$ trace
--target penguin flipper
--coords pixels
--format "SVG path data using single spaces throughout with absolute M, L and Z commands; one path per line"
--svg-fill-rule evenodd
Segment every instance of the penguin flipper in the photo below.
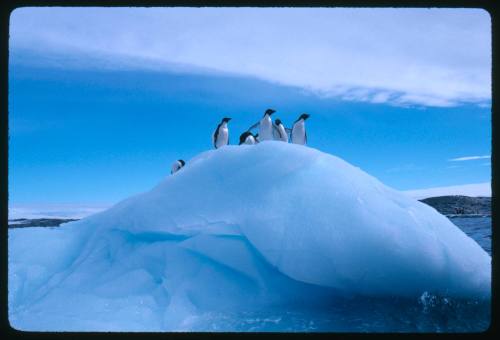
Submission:
M 273 126 L 273 130 L 275 131 L 280 135 L 279 129 L 278 129 L 277 125 L 273 123 L 272 126 Z
M 216 148 L 217 135 L 221 124 L 219 124 L 215 130 L 213 134 L 212 139 L 213 145 L 216 150 L 217 146 Z
M 304 142 L 305 140 L 304 145 L 307 144 L 307 134 L 305 131 L 304 134 L 305 139 Z
M 249 131 L 257 127 L 260 123 L 260 121 L 258 121 L 258 122 L 252 125 L 252 126 L 247 129 L 247 131 Z

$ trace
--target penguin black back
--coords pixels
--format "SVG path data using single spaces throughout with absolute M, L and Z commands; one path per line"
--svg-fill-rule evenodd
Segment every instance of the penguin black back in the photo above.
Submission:
M 219 132 L 220 127 L 222 123 L 219 123 L 217 126 L 216 130 L 214 131 L 213 138 L 213 144 L 214 148 L 218 148 L 216 146 L 217 137 Z
M 252 135 L 253 134 L 249 131 L 246 131 L 240 135 L 239 145 L 243 144 L 248 136 Z

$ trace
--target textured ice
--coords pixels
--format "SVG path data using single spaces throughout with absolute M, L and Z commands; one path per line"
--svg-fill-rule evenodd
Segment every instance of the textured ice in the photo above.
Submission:
M 210 325 L 202 322 L 218 311 L 246 312 L 299 305 L 310 308 L 332 304 L 336 296 L 402 297 L 416 298 L 428 293 L 459 298 L 489 299 L 491 286 L 491 258 L 479 245 L 434 209 L 384 185 L 375 178 L 339 158 L 306 146 L 267 141 L 256 145 L 227 146 L 203 153 L 188 162 L 179 172 L 168 176 L 150 191 L 127 199 L 105 211 L 57 228 L 27 228 L 9 231 L 9 318 L 13 327 L 24 330 L 105 330 L 140 331 L 210 329 Z

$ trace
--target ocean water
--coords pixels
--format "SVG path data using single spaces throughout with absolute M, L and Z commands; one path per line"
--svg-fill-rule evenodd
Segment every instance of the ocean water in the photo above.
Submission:
M 339 299 L 331 302 L 331 306 L 327 308 L 306 310 L 302 309 L 248 311 L 237 313 L 209 313 L 196 317 L 189 325 L 189 331 L 212 332 L 303 332 L 394 333 L 438 333 L 443 332 L 448 333 L 481 332 L 488 329 L 490 322 L 489 304 L 475 301 L 455 301 L 450 299 L 423 294 L 418 300 L 360 298 L 346 299 Z
M 303 306 L 299 308 L 277 308 L 273 310 L 265 310 L 247 311 L 239 313 L 207 313 L 192 320 L 188 328 L 193 331 L 250 332 L 376 332 L 388 333 L 403 332 L 417 333 L 421 332 L 428 333 L 482 332 L 489 328 L 491 318 L 490 301 L 459 300 L 425 293 L 420 298 L 413 300 L 397 298 L 335 298 L 319 308 L 304 310 Z M 491 217 L 454 217 L 449 219 L 476 241 L 491 255 Z
M 449 219 L 470 237 L 474 239 L 481 247 L 487 251 L 491 257 L 491 244 L 492 224 L 491 217 L 451 217 Z

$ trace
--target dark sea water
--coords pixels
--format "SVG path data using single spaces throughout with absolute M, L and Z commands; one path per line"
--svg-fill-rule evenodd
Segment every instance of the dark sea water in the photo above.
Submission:
M 487 251 L 491 257 L 491 242 L 492 226 L 491 217 L 452 217 L 449 219 L 470 237 L 474 239 L 481 247 Z
M 446 332 L 444 333 L 479 332 L 487 330 L 490 324 L 490 301 L 460 300 L 442 296 L 434 296 L 424 292 L 420 298 L 412 300 L 397 298 L 387 299 L 377 298 L 339 298 L 332 302 L 326 307 L 307 310 L 300 308 L 295 308 L 234 313 L 210 313 L 200 316 L 191 326 L 193 331 L 286 332 L 352 332 L 356 333 L 373 332 L 394 333 L 398 332 L 425 333 Z M 454 217 L 449 219 L 472 238 L 491 255 L 491 217 Z

